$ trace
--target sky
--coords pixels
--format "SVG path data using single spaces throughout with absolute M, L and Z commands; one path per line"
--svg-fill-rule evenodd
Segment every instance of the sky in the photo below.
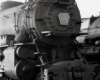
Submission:
M 92 15 L 97 16 L 99 16 L 100 14 L 100 0 L 74 0 L 76 1 L 81 14 L 81 17 L 84 18 L 88 18 L 92 16 Z M 9 0 L 10 1 L 16 1 L 25 2 L 25 0 Z M 8 0 L 6 0 L 0 0 L 0 3 L 6 1 Z

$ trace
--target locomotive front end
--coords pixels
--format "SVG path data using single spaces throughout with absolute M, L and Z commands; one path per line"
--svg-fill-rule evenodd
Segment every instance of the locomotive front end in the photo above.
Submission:
M 74 0 L 35 0 L 32 2 L 30 2 L 23 7 L 21 12 L 18 17 L 18 24 L 19 32 L 17 38 L 16 36 L 16 41 L 19 42 L 20 42 L 20 38 L 23 37 L 20 35 L 27 34 L 29 35 L 30 32 L 34 34 L 32 34 L 33 38 L 32 36 L 33 39 L 39 38 L 38 39 L 37 41 L 41 43 L 55 46 L 59 45 L 64 46 L 62 45 L 67 45 L 72 42 L 75 38 L 77 36 L 74 36 L 74 35 L 79 33 L 81 22 L 80 14 L 76 4 Z
M 80 13 L 76 3 L 75 0 L 30 0 L 27 2 L 19 6 L 6 9 L 0 12 L 1 13 L 0 24 L 0 72 L 2 80 L 4 79 L 11 80 L 89 80 L 89 79 L 93 80 L 93 77 L 97 77 L 96 76 L 90 74 L 94 73 L 95 69 L 93 66 L 88 65 L 83 57 L 79 52 L 79 48 L 78 44 L 75 39 L 79 34 L 80 36 L 79 30 L 80 32 L 81 20 Z

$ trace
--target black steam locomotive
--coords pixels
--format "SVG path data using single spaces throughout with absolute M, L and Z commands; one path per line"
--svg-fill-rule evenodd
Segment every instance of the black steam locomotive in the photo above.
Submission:
M 92 63 L 88 63 L 83 54 L 81 53 L 80 48 L 80 44 L 76 41 L 76 37 L 80 35 L 84 35 L 84 33 L 78 33 L 80 32 L 81 20 L 80 14 L 76 4 L 75 0 L 30 0 L 24 4 L 21 5 L 21 3 L 9 1 L 5 2 L 2 4 L 2 8 L 0 14 L 0 80 L 99 80 L 100 78 L 100 68 L 99 63 L 94 64 Z M 9 6 L 7 5 L 5 4 L 9 4 Z

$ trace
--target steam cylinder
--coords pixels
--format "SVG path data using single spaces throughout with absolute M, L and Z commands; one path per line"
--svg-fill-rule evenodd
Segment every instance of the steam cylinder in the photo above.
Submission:
M 7 48 L 4 52 L 5 60 L 4 65 L 5 63 L 4 67 L 5 65 L 4 70 L 4 74 L 8 77 L 12 79 L 28 80 L 30 80 L 34 78 L 36 74 L 36 65 L 34 61 L 33 60 L 25 59 L 26 56 L 28 55 L 24 54 L 25 58 L 24 56 L 24 58 L 23 60 L 22 54 L 21 54 L 17 56 L 15 53 L 16 51 L 14 48 L 11 47 Z M 18 56 L 22 56 L 20 58 Z M 23 49 L 22 47 L 21 49 Z

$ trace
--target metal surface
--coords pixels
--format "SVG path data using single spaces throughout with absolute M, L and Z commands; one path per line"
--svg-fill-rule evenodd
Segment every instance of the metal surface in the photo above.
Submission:
M 23 4 L 24 3 L 13 1 L 4 1 L 6 2 L 2 2 L 0 5 L 0 11 L 3 11 L 10 8 L 18 6 Z
M 30 60 L 23 60 L 19 62 L 16 67 L 16 73 L 19 79 L 22 80 L 29 80 L 34 79 L 34 78 L 36 75 L 36 63 L 35 65 L 34 61 Z
M 91 24 L 89 28 L 88 34 L 89 33 L 87 37 L 87 38 L 91 38 L 100 37 L 100 18 L 99 17 L 95 19 Z
M 30 47 L 28 46 L 19 46 L 18 48 L 17 46 L 16 53 L 16 54 L 18 57 L 23 59 L 34 58 L 35 54 L 34 56 L 34 50 L 30 49 Z
M 63 25 L 68 25 L 70 18 L 70 17 L 69 13 L 59 13 L 58 17 L 59 17 L 60 24 Z
M 94 68 L 89 66 L 90 65 L 86 65 L 82 63 L 82 62 L 78 60 L 73 60 L 75 61 L 70 61 L 60 62 L 53 64 L 51 68 L 50 66 L 48 69 L 48 75 L 49 73 L 48 77 L 49 78 L 45 80 L 50 80 L 48 79 L 53 80 L 90 80 L 88 79 L 93 80 L 93 75 L 91 75 L 93 72 Z M 42 80 L 42 79 L 41 75 L 38 75 L 36 79 L 37 80 Z
M 84 18 L 80 21 L 82 22 L 81 26 L 80 33 L 87 33 L 87 34 L 78 36 L 76 39 L 79 43 L 85 43 L 86 36 L 88 35 L 88 31 L 90 29 L 88 29 L 90 26 L 90 19 L 88 18 Z
M 80 32 L 87 32 L 87 34 L 83 36 L 83 35 L 77 37 L 76 39 L 77 39 L 79 43 L 89 45 L 93 45 L 97 44 L 98 45 L 97 43 L 100 37 L 100 17 L 90 17 L 92 18 L 83 19 L 82 27 L 84 28 L 81 28 Z M 84 27 L 85 25 L 85 29 Z
M 87 40 L 88 39 L 93 39 L 97 37 L 100 37 L 100 17 L 90 17 L 92 18 L 83 19 L 83 21 L 80 32 L 87 32 L 89 34 L 85 36 Z M 85 28 L 84 29 L 84 27 L 85 27 Z M 81 37 L 81 36 L 80 35 L 80 37 Z
M 18 25 L 14 23 L 16 23 L 14 19 L 15 18 L 14 13 L 16 13 L 16 19 L 17 21 L 17 17 L 20 10 L 21 11 L 22 4 L 21 6 L 15 7 L 5 10 L 1 12 L 0 13 L 0 36 L 3 35 L 16 35 L 17 31 L 16 33 L 15 26 Z
M 15 62 L 15 54 L 14 53 L 15 49 L 13 48 L 9 48 L 4 51 L 5 59 L 5 63 L 4 61 L 5 65 L 4 64 L 5 68 L 4 66 L 4 72 L 6 76 L 10 77 L 12 79 L 19 79 L 16 73 Z M 9 64 L 8 65 L 8 63 L 9 63 Z

